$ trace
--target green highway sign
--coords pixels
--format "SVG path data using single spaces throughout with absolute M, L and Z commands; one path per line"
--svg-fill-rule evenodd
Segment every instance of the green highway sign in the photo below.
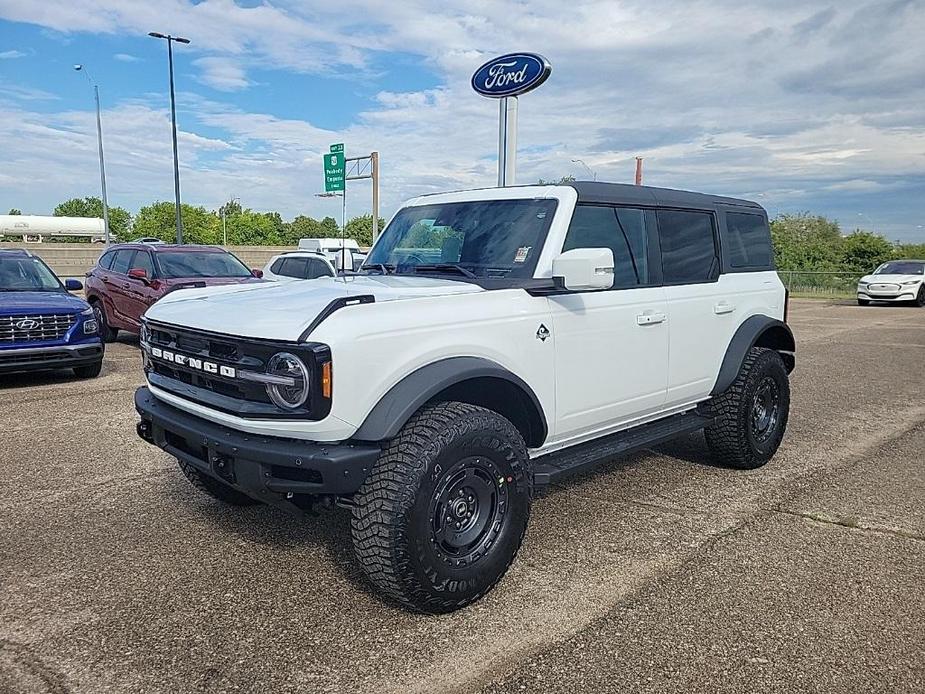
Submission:
M 332 144 L 330 147 L 330 152 L 333 153 L 340 152 L 344 152 L 344 145 L 343 143 L 339 143 L 337 144 Z
M 345 156 L 343 150 L 343 145 L 332 145 L 332 151 L 323 157 L 324 161 L 325 192 L 340 192 L 345 190 Z M 341 147 L 338 152 L 333 149 L 337 146 Z

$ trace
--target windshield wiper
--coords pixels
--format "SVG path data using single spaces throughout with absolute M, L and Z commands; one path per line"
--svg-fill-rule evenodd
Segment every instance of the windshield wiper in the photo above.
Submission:
M 361 265 L 360 270 L 366 270 L 375 269 L 379 270 L 381 274 L 385 275 L 389 274 L 394 271 L 395 267 L 394 265 L 379 263 L 375 263 L 371 264 L 367 264 Z
M 426 271 L 424 272 L 433 271 L 455 271 L 469 278 L 478 278 L 476 274 L 467 268 L 457 263 L 435 263 L 433 264 L 421 264 L 413 266 L 413 272 Z

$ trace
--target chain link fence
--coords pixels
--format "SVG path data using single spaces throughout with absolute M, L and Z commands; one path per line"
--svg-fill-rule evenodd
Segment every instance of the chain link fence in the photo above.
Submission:
M 856 297 L 857 283 L 864 274 L 851 271 L 801 271 L 779 270 L 778 273 L 783 283 L 793 296 L 800 296 L 824 298 L 852 298 Z

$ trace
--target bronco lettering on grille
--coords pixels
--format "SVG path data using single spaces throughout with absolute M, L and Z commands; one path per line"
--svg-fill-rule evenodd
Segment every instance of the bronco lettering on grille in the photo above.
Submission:
M 194 370 L 202 371 L 206 373 L 215 374 L 230 378 L 237 378 L 237 372 L 235 368 L 203 360 L 156 347 L 152 347 L 150 351 L 152 357 L 164 360 Z

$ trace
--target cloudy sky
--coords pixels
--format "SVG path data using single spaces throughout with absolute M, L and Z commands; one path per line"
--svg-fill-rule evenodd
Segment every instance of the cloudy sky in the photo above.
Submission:
M 520 99 L 518 183 L 570 175 L 590 177 L 579 158 L 602 180 L 630 182 L 636 154 L 645 157 L 645 183 L 749 197 L 762 202 L 772 214 L 807 210 L 837 218 L 846 229 L 873 228 L 891 238 L 925 240 L 925 0 L 764 0 L 608 0 L 604 1 L 400 0 L 266 0 L 0 0 L 0 208 L 42 214 L 67 197 L 99 194 L 92 90 L 72 64 L 83 63 L 101 87 L 110 202 L 133 210 L 153 200 L 173 200 L 173 189 L 165 44 L 145 36 L 151 30 L 182 35 L 193 41 L 175 51 L 183 199 L 213 209 L 233 195 L 255 210 L 279 210 L 286 219 L 300 213 L 338 216 L 340 202 L 313 197 L 323 188 L 321 155 L 332 142 L 345 142 L 348 156 L 381 151 L 383 212 L 390 215 L 401 200 L 423 192 L 492 185 L 496 176 L 497 106 L 471 91 L 469 75 L 488 56 L 516 50 L 540 51 L 554 66 L 548 83 Z M 359 181 L 348 190 L 348 214 L 369 212 L 369 183 Z

